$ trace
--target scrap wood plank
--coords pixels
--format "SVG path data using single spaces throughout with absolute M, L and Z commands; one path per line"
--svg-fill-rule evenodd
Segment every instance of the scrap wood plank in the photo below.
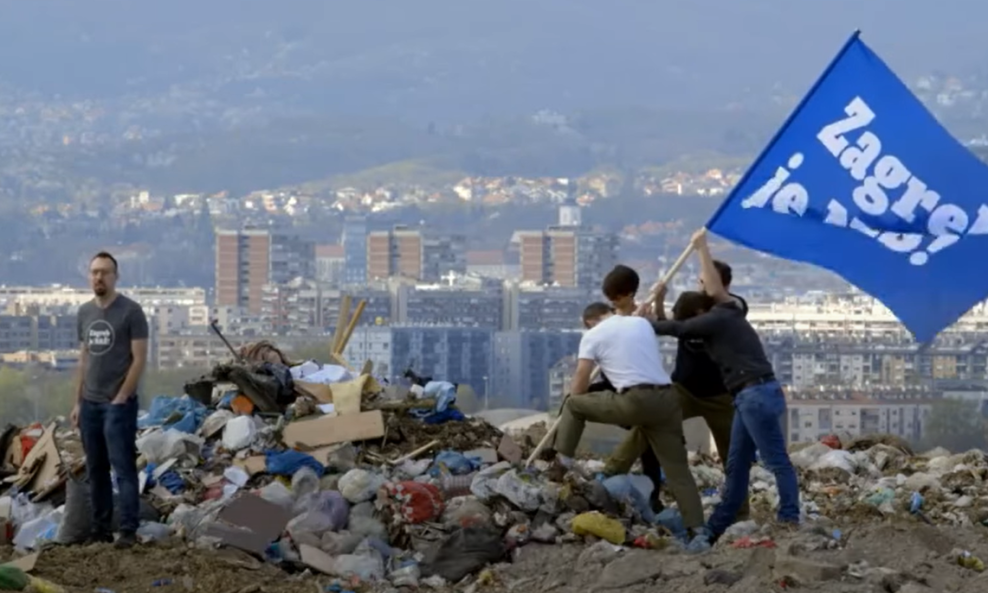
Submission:
M 316 448 L 336 444 L 374 439 L 383 437 L 385 433 L 383 414 L 380 409 L 343 416 L 322 416 L 312 420 L 303 420 L 290 423 L 285 427 L 283 438 L 286 444 L 290 447 L 304 446 L 311 448 Z
M 344 294 L 341 302 L 336 325 L 330 349 L 331 356 L 339 353 L 342 350 L 338 347 L 341 342 L 349 321 L 351 301 L 350 294 Z

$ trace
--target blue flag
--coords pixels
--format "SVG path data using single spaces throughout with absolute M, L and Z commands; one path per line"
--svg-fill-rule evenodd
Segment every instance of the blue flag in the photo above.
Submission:
M 988 295 L 988 275 L 982 266 L 988 246 L 988 167 L 953 138 L 889 68 L 855 33 L 746 173 L 706 226 L 709 230 L 729 240 L 783 258 L 811 263 L 835 272 L 884 303 L 920 342 L 928 342 Z

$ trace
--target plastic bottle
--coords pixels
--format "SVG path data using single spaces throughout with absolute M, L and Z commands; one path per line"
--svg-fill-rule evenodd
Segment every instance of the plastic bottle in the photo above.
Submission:
M 441 489 L 446 499 L 458 496 L 465 496 L 471 493 L 470 488 L 475 474 L 467 475 L 444 475 L 441 480 Z

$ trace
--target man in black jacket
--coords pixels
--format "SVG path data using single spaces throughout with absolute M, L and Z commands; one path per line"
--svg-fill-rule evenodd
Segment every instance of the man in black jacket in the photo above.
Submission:
M 684 420 L 699 417 L 703 418 L 711 432 L 722 463 L 726 469 L 734 412 L 733 399 L 724 384 L 720 370 L 707 353 L 702 339 L 683 338 L 678 341 L 676 360 L 672 378 L 680 399 Z M 654 512 L 661 512 L 663 508 L 660 495 L 661 477 L 661 465 L 646 443 L 638 443 L 632 435 L 616 449 L 609 460 L 605 473 L 612 474 L 625 473 L 640 455 L 643 474 L 651 479 L 654 486 L 650 501 Z M 682 321 L 709 311 L 714 305 L 712 298 L 702 292 L 684 292 L 673 307 L 673 318 Z M 714 264 L 724 286 L 729 289 L 733 276 L 731 267 L 724 262 L 715 260 Z M 665 319 L 664 292 L 652 304 L 657 319 Z M 739 521 L 747 520 L 750 513 L 747 499 L 735 519 Z M 749 308 L 742 297 L 731 294 L 746 313 Z

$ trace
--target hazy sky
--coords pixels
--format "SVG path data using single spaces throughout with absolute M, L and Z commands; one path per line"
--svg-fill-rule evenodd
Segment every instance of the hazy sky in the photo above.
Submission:
M 311 107 L 352 105 L 390 115 L 406 110 L 505 112 L 543 107 L 569 109 L 625 105 L 719 105 L 761 94 L 778 82 L 784 89 L 801 94 L 854 28 L 862 28 L 864 37 L 907 81 L 933 70 L 968 73 L 980 68 L 988 54 L 984 28 L 988 2 L 971 0 L 665 0 L 359 0 L 174 0 L 150 3 L 128 0 L 6 2 L 0 12 L 0 80 L 22 88 L 78 96 L 113 96 L 129 92 L 160 92 L 176 83 L 234 95 L 258 88 L 298 100 Z

